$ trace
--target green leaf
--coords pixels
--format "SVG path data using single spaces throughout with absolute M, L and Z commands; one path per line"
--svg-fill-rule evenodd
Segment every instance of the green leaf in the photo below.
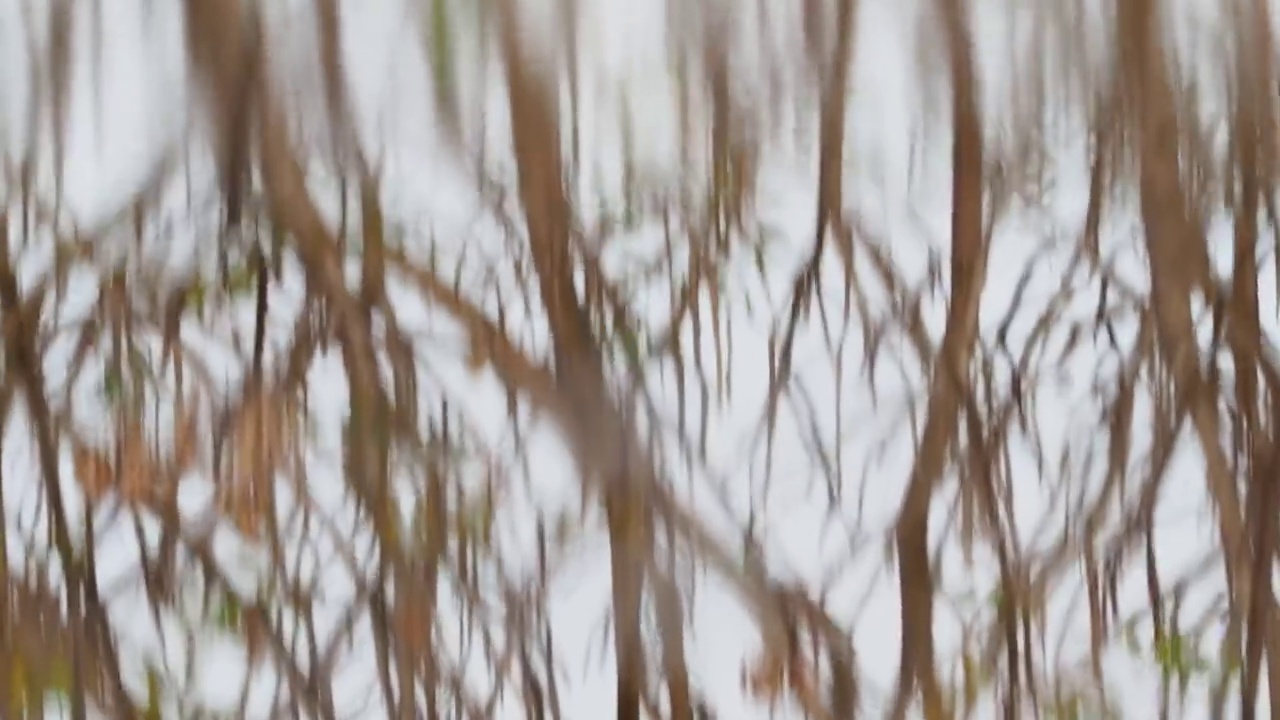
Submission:
M 147 686 L 148 696 L 147 705 L 142 714 L 144 720 L 160 720 L 161 716 L 161 681 L 158 673 L 152 668 L 148 668 L 147 673 Z
M 617 328 L 616 335 L 627 362 L 630 367 L 639 367 L 641 358 L 640 342 L 635 332 L 629 327 L 622 325 Z
M 214 620 L 218 627 L 225 630 L 238 630 L 241 626 L 243 611 L 239 600 L 233 593 L 228 593 L 221 598 L 216 607 Z
M 1131 654 L 1135 656 L 1141 654 L 1141 647 L 1138 639 L 1135 625 L 1132 623 L 1127 623 L 1123 632 L 1126 647 Z
M 451 86 L 452 57 L 449 26 L 449 17 L 447 0 L 433 0 L 432 4 L 429 30 L 432 49 L 432 57 L 436 75 L 435 80 L 443 89 Z
M 998 612 L 1002 609 L 1005 601 L 1001 587 L 997 587 L 992 590 L 988 597 L 988 601 L 992 608 Z
M 963 690 L 966 708 L 972 707 L 976 699 L 980 683 L 978 675 L 979 671 L 976 664 L 967 652 L 962 657 L 962 666 Z
M 49 673 L 43 688 L 31 688 L 35 692 L 42 692 L 46 695 L 52 695 L 59 698 L 70 698 L 73 681 L 73 671 L 70 660 L 64 656 L 58 655 L 52 659 L 49 668 Z
M 454 56 L 455 50 L 453 45 L 448 0 L 432 0 L 432 4 L 428 27 L 430 60 L 437 106 L 447 124 L 451 126 L 458 122 L 458 107 L 456 75 Z
M 1172 674 L 1176 672 L 1182 663 L 1182 649 L 1181 638 L 1175 634 L 1158 639 L 1155 644 L 1153 650 L 1157 664 L 1163 673 Z
M 197 314 L 203 314 L 205 308 L 207 291 L 205 285 L 201 280 L 197 279 L 187 291 L 187 303 L 193 307 Z
M 1209 671 L 1210 665 L 1197 651 L 1192 643 L 1182 634 L 1170 634 L 1156 642 L 1153 652 L 1157 663 L 1163 675 L 1167 677 L 1175 676 L 1184 683 L 1192 674 L 1202 674 Z
M 249 263 L 244 263 L 229 271 L 224 287 L 228 294 L 233 297 L 245 295 L 256 291 L 256 275 Z
M 103 396 L 109 403 L 114 404 L 119 402 L 123 395 L 123 377 L 118 368 L 109 366 L 104 369 L 102 384 L 102 392 Z
M 10 673 L 9 684 L 10 710 L 16 715 L 20 716 L 25 713 L 29 679 L 25 659 L 19 654 L 14 654 L 10 660 Z

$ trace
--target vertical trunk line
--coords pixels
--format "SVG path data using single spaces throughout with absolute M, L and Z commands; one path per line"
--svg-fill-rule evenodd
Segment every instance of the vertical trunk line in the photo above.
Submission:
M 933 635 L 933 582 L 928 551 L 928 521 L 933 489 L 944 472 L 956 428 L 961 399 L 969 388 L 968 375 L 977 333 L 979 304 L 985 279 L 988 249 L 983 227 L 983 144 L 965 0 L 939 0 L 948 48 L 952 88 L 953 162 L 951 241 L 951 301 L 942 345 L 931 383 L 925 426 L 896 529 L 901 600 L 902 646 L 898 691 L 892 717 L 904 718 L 918 681 L 927 720 L 940 720 L 948 715 L 936 674 Z
M 570 208 L 562 165 L 559 126 L 550 85 L 530 72 L 521 46 L 516 6 L 509 0 L 502 5 L 502 38 L 509 102 L 511 131 L 517 164 L 519 193 L 526 219 L 531 257 L 551 331 L 557 388 L 564 395 L 571 412 L 569 439 L 585 481 L 593 475 L 604 482 L 603 502 L 610 547 L 617 688 L 617 720 L 640 720 L 644 685 L 644 661 L 641 628 L 644 569 L 649 532 L 643 479 L 634 476 L 630 454 L 633 430 L 610 399 L 603 361 L 584 309 L 574 287 L 574 263 L 569 232 Z

